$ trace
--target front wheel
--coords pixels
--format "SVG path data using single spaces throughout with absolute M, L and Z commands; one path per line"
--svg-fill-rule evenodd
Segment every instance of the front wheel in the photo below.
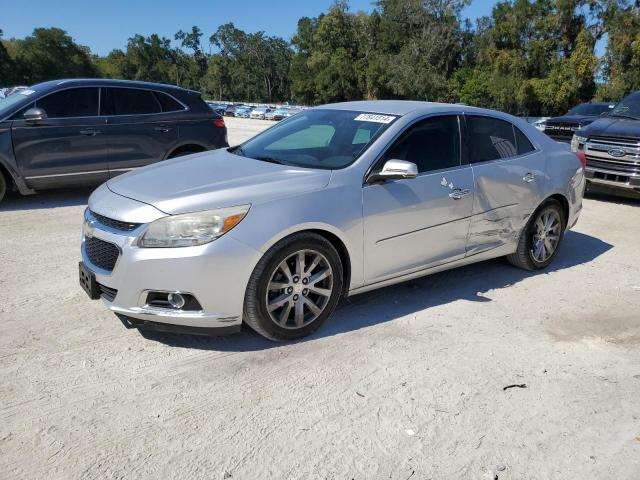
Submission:
M 289 340 L 306 336 L 319 328 L 335 309 L 339 301 L 343 287 L 343 269 L 339 254 L 331 243 L 320 235 L 305 232 L 293 235 L 279 242 L 267 251 L 254 270 L 250 279 L 245 297 L 245 322 L 258 333 L 272 340 Z
M 557 253 L 564 235 L 566 220 L 561 206 L 558 201 L 551 199 L 543 203 L 531 217 L 521 234 L 516 252 L 507 257 L 510 263 L 526 270 L 536 270 L 545 268 L 551 263 Z

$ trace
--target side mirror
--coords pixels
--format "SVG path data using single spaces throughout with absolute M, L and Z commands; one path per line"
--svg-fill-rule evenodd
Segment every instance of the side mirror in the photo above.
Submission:
M 392 159 L 387 161 L 379 172 L 375 172 L 369 175 L 367 182 L 372 183 L 383 182 L 389 180 L 411 179 L 416 177 L 418 173 L 417 165 L 411 162 L 396 159 Z
M 47 114 L 44 110 L 40 108 L 30 108 L 24 113 L 24 117 L 27 122 L 32 123 L 36 123 L 47 119 Z

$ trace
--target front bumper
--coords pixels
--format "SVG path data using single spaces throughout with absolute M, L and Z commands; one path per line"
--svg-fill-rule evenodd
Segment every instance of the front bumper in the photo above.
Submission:
M 585 170 L 585 174 L 587 181 L 590 185 L 599 187 L 603 190 L 613 191 L 617 190 L 640 195 L 640 175 L 632 173 L 623 172 L 610 169 L 598 168 L 590 167 L 589 164 Z
M 216 328 L 239 327 L 241 323 L 246 286 L 252 271 L 260 256 L 259 252 L 234 239 L 231 235 L 227 234 L 208 244 L 194 247 L 172 248 L 139 248 L 133 245 L 136 238 L 146 228 L 144 224 L 130 232 L 115 231 L 93 220 L 89 229 L 85 220 L 81 250 L 83 263 L 95 276 L 96 281 L 101 285 L 117 291 L 113 299 L 103 295 L 102 300 L 109 309 L 118 315 L 149 324 L 162 324 L 209 329 Z M 191 293 L 198 301 L 202 309 L 198 311 L 184 311 L 177 309 L 149 306 L 146 302 L 148 291 Z M 101 269 L 93 263 L 87 254 L 85 243 L 89 235 L 117 246 L 120 252 L 112 271 Z

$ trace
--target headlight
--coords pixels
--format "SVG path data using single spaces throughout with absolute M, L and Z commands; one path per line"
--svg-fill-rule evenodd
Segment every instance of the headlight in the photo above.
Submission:
M 571 150 L 572 152 L 576 152 L 584 150 L 584 145 L 587 141 L 587 137 L 580 136 L 574 134 L 571 141 Z
M 210 242 L 221 236 L 236 226 L 246 215 L 251 205 L 243 205 L 234 207 L 176 215 L 161 218 L 151 223 L 137 240 L 137 246 L 151 248 L 182 247 L 202 245 Z

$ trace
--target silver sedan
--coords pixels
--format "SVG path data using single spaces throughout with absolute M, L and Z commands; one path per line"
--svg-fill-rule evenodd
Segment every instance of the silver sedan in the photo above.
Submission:
M 527 123 L 509 115 L 465 106 L 403 101 L 336 103 L 302 111 L 238 146 L 172 159 L 112 179 L 92 193 L 84 219 L 79 282 L 92 299 L 100 299 L 130 327 L 214 334 L 239 330 L 242 321 L 269 339 L 284 340 L 305 336 L 319 327 L 333 312 L 341 298 L 455 267 L 504 255 L 516 266 L 532 271 L 548 266 L 557 254 L 565 231 L 576 223 L 581 210 L 585 182 L 581 160 Z

